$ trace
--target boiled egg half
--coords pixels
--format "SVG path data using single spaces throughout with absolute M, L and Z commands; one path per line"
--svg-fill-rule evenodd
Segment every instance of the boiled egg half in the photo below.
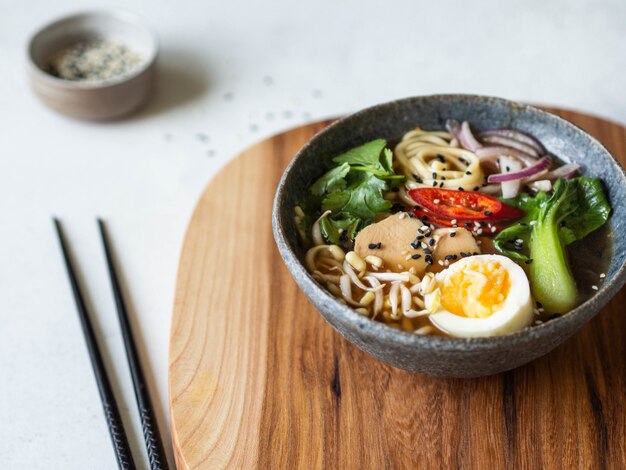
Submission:
M 481 337 L 508 334 L 518 331 L 531 324 L 533 317 L 533 309 L 529 284 L 525 273 L 521 267 L 507 257 L 496 255 L 477 255 L 461 259 L 436 275 L 437 288 L 424 296 L 427 309 L 431 311 L 430 320 L 438 328 L 452 336 L 459 337 Z

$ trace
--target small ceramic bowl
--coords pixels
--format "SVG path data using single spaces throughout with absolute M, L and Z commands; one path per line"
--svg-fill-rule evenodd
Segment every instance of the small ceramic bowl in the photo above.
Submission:
M 323 156 L 338 154 L 348 149 L 376 138 L 398 138 L 417 125 L 426 129 L 444 129 L 445 119 L 469 120 L 477 130 L 500 127 L 509 127 L 530 133 L 540 139 L 550 153 L 568 158 L 580 164 L 584 175 L 602 178 L 613 208 L 609 223 L 612 233 L 624 233 L 626 219 L 626 173 L 601 143 L 576 126 L 557 116 L 530 106 L 496 98 L 466 95 L 435 95 L 404 99 L 369 108 L 338 121 L 318 134 L 301 149 L 287 168 L 278 186 L 273 209 L 273 231 L 278 248 L 290 272 L 306 296 L 330 324 L 336 328 L 346 339 L 375 357 L 393 366 L 413 372 L 446 377 L 477 377 L 509 370 L 529 362 L 549 352 L 571 336 L 600 311 L 626 282 L 626 237 L 614 237 L 615 245 L 612 260 L 601 288 L 593 297 L 565 315 L 541 325 L 531 327 L 510 335 L 479 338 L 457 338 L 411 334 L 364 317 L 340 302 L 311 277 L 301 261 L 303 253 L 293 219 L 293 208 L 303 197 L 312 182 L 324 172 Z
M 102 10 L 75 14 L 52 22 L 36 32 L 29 42 L 28 49 L 29 78 L 33 89 L 39 98 L 47 105 L 58 112 L 77 118 L 95 120 L 110 119 L 129 114 L 145 102 L 151 90 L 158 50 L 158 41 L 155 34 L 139 16 L 123 10 Z M 88 82 L 72 81 L 56 77 L 47 72 L 48 62 L 53 55 L 63 49 L 79 42 L 93 39 L 107 39 L 124 45 L 138 54 L 141 58 L 141 62 L 137 68 L 129 74 L 116 77 L 106 81 Z

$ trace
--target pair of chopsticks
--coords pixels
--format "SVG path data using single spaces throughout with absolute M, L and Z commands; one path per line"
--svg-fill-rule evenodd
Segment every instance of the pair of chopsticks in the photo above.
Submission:
M 130 370 L 151 470 L 165 470 L 169 469 L 143 370 L 135 344 L 123 295 L 113 260 L 110 244 L 103 220 L 97 219 L 102 241 L 127 357 Z M 97 383 L 109 431 L 111 437 L 119 468 L 131 470 L 136 468 L 129 445 L 126 433 L 90 318 L 71 260 L 69 249 L 59 220 L 55 218 L 54 222 L 83 331 Z

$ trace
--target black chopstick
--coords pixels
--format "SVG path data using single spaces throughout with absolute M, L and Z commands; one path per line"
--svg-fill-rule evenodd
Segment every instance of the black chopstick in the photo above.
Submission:
M 147 385 L 135 343 L 122 291 L 116 270 L 109 241 L 103 220 L 98 219 L 98 224 L 106 258 L 109 274 L 125 347 L 141 421 L 144 438 L 148 454 L 151 470 L 165 470 L 169 469 L 162 442 Z
M 71 261 L 69 252 L 59 220 L 54 218 L 54 223 L 63 255 L 81 324 L 99 391 L 109 431 L 117 459 L 118 467 L 125 470 L 132 470 L 136 468 L 133 460 L 125 430 L 97 341 L 87 308 Z

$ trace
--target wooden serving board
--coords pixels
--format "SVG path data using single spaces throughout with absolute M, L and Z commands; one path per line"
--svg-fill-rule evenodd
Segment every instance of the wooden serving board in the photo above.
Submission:
M 271 234 L 271 209 L 274 191 L 285 166 L 304 143 L 331 121 L 303 126 L 260 142 L 236 158 L 215 177 L 201 196 L 190 223 L 181 255 L 171 330 L 169 381 L 173 441 L 178 469 L 267 469 L 506 468 L 517 469 L 626 468 L 626 290 L 622 290 L 579 334 L 548 355 L 519 369 L 487 378 L 453 380 L 414 375 L 383 364 L 348 343 L 327 324 L 302 295 L 281 261 Z M 626 165 L 626 128 L 585 114 L 552 109 L 598 137 Z

